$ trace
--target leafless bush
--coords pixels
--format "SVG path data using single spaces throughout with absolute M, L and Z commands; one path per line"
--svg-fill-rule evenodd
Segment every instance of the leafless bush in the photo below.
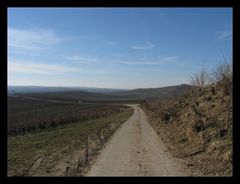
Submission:
M 226 112 L 227 109 L 227 114 L 226 121 L 227 127 L 229 134 L 230 135 L 231 135 L 232 127 L 232 118 L 231 120 L 232 114 L 232 89 L 233 85 L 232 80 L 232 65 L 230 61 L 232 59 L 227 60 L 223 55 L 224 59 L 224 63 L 218 65 L 214 72 L 213 73 L 214 80 L 223 90 L 224 95 L 230 96 L 227 99 L 227 106 L 225 107 L 223 107 L 222 112 Z
M 202 66 L 202 70 L 198 73 L 197 73 L 190 77 L 191 79 L 191 86 L 192 84 L 195 88 L 196 89 L 200 92 L 200 95 L 202 95 L 206 87 L 207 86 L 209 85 L 211 80 L 210 81 L 210 77 L 209 75 Z
M 225 63 L 221 64 L 218 65 L 216 69 L 213 73 L 214 78 L 215 82 L 220 84 L 222 85 L 224 90 L 224 94 L 229 95 L 231 94 L 232 88 L 232 67 L 231 63 L 230 63 L 225 60 Z
M 205 117 L 206 115 L 203 109 L 199 107 L 198 103 L 196 100 L 195 96 L 200 96 L 204 95 L 206 88 L 211 82 L 211 78 L 208 72 L 202 66 L 202 70 L 198 73 L 197 73 L 192 76 L 191 77 L 191 84 L 193 87 L 189 96 L 190 102 L 193 110 L 195 114 L 199 119 L 198 124 L 196 127 L 199 127 L 199 130 L 202 134 L 201 133 L 203 141 L 205 137 L 203 132 L 205 128 Z M 205 145 L 205 140 L 204 143 Z

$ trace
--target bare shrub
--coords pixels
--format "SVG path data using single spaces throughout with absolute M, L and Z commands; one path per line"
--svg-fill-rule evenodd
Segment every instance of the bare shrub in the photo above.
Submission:
M 197 122 L 196 127 L 202 134 L 203 141 L 205 137 L 203 133 L 203 132 L 205 129 L 205 119 L 206 115 L 203 109 L 199 107 L 199 102 L 197 102 L 195 96 L 201 96 L 205 94 L 206 88 L 211 82 L 212 81 L 210 76 L 208 72 L 202 66 L 202 70 L 198 73 L 197 73 L 192 76 L 191 77 L 191 85 L 193 85 L 194 86 L 191 93 L 190 93 L 189 97 L 192 109 L 195 114 L 199 119 L 198 124 Z M 204 143 L 205 145 L 205 140 Z
M 197 73 L 190 77 L 191 79 L 191 85 L 193 85 L 198 92 L 199 90 L 200 94 L 201 96 L 204 92 L 205 88 L 209 85 L 211 80 L 210 81 L 210 77 L 209 75 L 202 66 L 202 70 L 198 73 Z
M 224 59 L 224 63 L 218 65 L 214 72 L 213 73 L 214 79 L 215 81 L 223 90 L 224 95 L 230 96 L 227 99 L 227 106 L 225 107 L 223 107 L 222 112 L 225 112 L 227 109 L 227 114 L 226 121 L 227 127 L 229 134 L 230 135 L 231 135 L 232 129 L 232 90 L 233 86 L 232 75 L 232 68 L 231 59 L 227 60 L 223 55 Z
M 232 64 L 228 62 L 225 59 L 225 63 L 221 64 L 218 65 L 216 69 L 213 73 L 214 78 L 215 82 L 220 84 L 220 86 L 221 84 L 224 90 L 224 94 L 229 95 L 231 94 L 232 90 Z

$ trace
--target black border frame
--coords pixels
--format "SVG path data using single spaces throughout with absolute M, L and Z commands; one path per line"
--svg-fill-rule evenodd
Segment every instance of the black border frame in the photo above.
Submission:
M 170 1 L 164 0 L 161 1 L 151 0 L 146 1 L 142 0 L 123 0 L 119 1 L 97 0 L 90 0 L 86 1 L 72 0 L 32 0 L 34 1 L 28 0 L 20 0 L 22 1 L 14 0 L 4 0 L 7 1 L 7 6 L 10 7 L 33 7 L 37 6 L 42 7 L 73 7 L 77 6 L 86 7 L 153 7 L 157 6 L 166 7 L 189 7 L 193 6 L 208 7 L 231 7 L 235 4 L 236 6 L 237 2 L 238 1 L 230 0 L 221 0 L 213 1 L 215 0 L 207 1 L 201 0 L 197 1 L 198 0 L 192 1 L 184 0 L 178 1 L 168 0 Z
M 1 111 L 0 115 L 2 119 L 0 125 L 0 139 L 1 143 L 0 158 L 0 179 L 7 179 L 7 109 L 7 8 L 24 7 L 94 7 L 162 7 L 190 7 L 194 8 L 221 7 L 228 7 L 233 8 L 233 78 L 233 101 L 234 99 L 233 108 L 233 145 L 233 177 L 194 177 L 186 178 L 188 177 L 181 178 L 175 177 L 171 178 L 165 177 L 158 177 L 155 179 L 160 179 L 164 182 L 174 181 L 178 182 L 181 180 L 185 182 L 197 182 L 201 183 L 205 181 L 221 183 L 222 182 L 239 182 L 240 175 L 239 164 L 239 156 L 240 140 L 239 136 L 240 128 L 238 121 L 237 105 L 239 101 L 238 93 L 237 93 L 239 86 L 237 83 L 237 59 L 237 43 L 240 43 L 238 35 L 240 32 L 239 24 L 240 16 L 240 3 L 237 3 L 237 0 L 219 0 L 215 1 L 211 0 L 206 1 L 202 0 L 175 0 L 177 1 L 169 0 L 148 0 L 144 1 L 138 0 L 115 0 L 110 1 L 104 0 L 33 0 L 0 0 L 0 5 L 1 39 L 0 43 L 2 46 L 0 50 L 3 61 L 0 62 L 2 66 L 1 78 Z M 9 178 L 9 180 L 16 180 L 14 178 Z M 77 177 L 71 177 L 72 179 Z M 76 179 L 82 179 L 81 177 Z

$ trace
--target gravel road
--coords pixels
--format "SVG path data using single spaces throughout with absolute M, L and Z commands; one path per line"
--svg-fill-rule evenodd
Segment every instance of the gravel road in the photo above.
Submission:
M 130 105 L 134 108 L 134 112 L 130 119 L 128 120 L 118 129 L 102 151 L 86 175 L 89 176 L 187 176 L 188 172 L 184 169 L 179 161 L 172 157 L 158 136 L 155 132 L 150 125 L 146 116 L 143 110 L 137 105 Z

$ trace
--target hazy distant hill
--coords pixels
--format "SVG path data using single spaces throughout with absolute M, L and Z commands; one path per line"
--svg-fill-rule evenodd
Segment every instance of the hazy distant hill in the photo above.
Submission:
M 117 92 L 120 91 L 125 91 L 122 89 L 116 89 L 104 88 L 86 87 L 60 87 L 36 86 L 8 86 L 8 92 L 9 94 L 22 93 L 37 93 L 54 92 L 72 91 L 84 91 L 96 93 Z
M 132 97 L 144 99 L 155 99 L 153 98 L 161 99 L 173 96 L 180 95 L 184 94 L 191 86 L 186 84 L 180 84 L 182 85 L 170 86 L 158 88 L 142 88 L 125 91 L 117 92 L 108 93 L 110 94 L 125 97 Z
M 82 102 L 88 102 L 92 103 L 99 102 L 121 102 L 125 103 L 130 102 L 135 102 L 137 103 L 145 99 L 162 99 L 174 96 L 183 94 L 192 86 L 184 84 L 181 85 L 156 88 L 150 88 L 140 89 L 116 91 L 116 89 L 108 89 L 98 88 L 84 89 L 87 90 L 91 90 L 95 92 L 84 91 L 80 88 L 76 88 L 54 87 L 38 87 L 34 86 L 34 87 L 29 86 L 23 87 L 9 87 L 9 95 L 12 96 L 17 95 L 17 96 L 45 99 L 50 100 L 67 101 L 78 102 L 79 100 Z

